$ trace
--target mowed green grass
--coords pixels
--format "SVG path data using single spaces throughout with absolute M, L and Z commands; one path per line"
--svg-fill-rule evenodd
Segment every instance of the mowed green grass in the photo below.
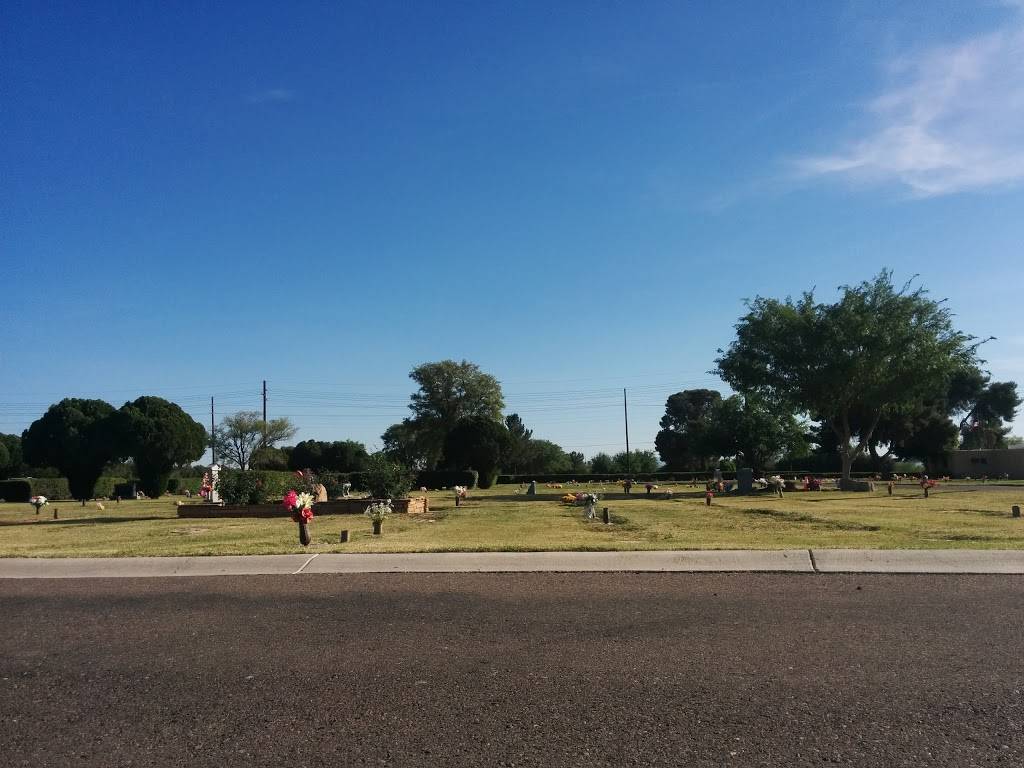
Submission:
M 609 485 L 589 488 L 604 494 L 599 507 L 609 506 L 614 524 L 584 521 L 581 509 L 560 504 L 561 490 L 542 488 L 537 500 L 529 500 L 510 485 L 472 493 L 471 498 L 457 509 L 450 493 L 430 492 L 431 512 L 426 515 L 394 515 L 385 523 L 383 537 L 372 536 L 370 521 L 362 515 L 317 516 L 311 525 L 313 544 L 305 550 L 297 542 L 296 526 L 287 519 L 179 519 L 174 498 L 147 501 L 103 502 L 103 511 L 94 503 L 54 502 L 37 516 L 29 504 L 0 504 L 0 557 L 55 557 L 260 554 L 307 552 L 392 552 L 606 550 L 838 548 L 969 548 L 1024 549 L 1024 520 L 1010 517 L 1011 504 L 1024 504 L 1024 489 L 965 489 L 950 483 L 932 492 L 928 500 L 915 485 L 901 485 L 890 499 L 883 488 L 873 494 L 789 492 L 781 499 L 766 494 L 747 497 L 718 496 L 711 507 L 705 506 L 702 490 L 672 484 L 673 498 L 646 497 L 642 489 L 628 498 Z M 338 541 L 341 529 L 349 529 L 351 541 L 343 545 Z M 52 519 L 53 508 L 59 509 L 59 520 Z

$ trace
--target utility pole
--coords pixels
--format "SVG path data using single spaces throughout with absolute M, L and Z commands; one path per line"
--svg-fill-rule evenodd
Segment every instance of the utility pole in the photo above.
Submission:
M 262 385 L 262 410 L 263 432 L 263 446 L 265 446 L 267 441 L 267 391 L 266 380 L 263 380 Z
M 215 431 L 214 398 L 212 395 L 210 401 L 210 428 L 211 464 L 216 464 L 216 451 L 214 435 Z
M 624 415 L 625 425 L 626 458 L 627 481 L 629 478 L 628 476 L 631 472 L 631 457 L 629 445 L 628 420 L 628 409 L 626 388 L 623 388 Z

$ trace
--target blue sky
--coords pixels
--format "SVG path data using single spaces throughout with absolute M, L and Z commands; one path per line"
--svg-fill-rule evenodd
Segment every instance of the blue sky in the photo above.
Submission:
M 888 266 L 949 299 L 964 331 L 999 337 L 984 348 L 994 378 L 1024 380 L 1024 332 L 1019 321 L 1024 239 L 1024 8 L 1018 3 L 407 3 L 89 4 L 8 2 L 0 19 L 0 279 L 7 300 L 0 340 L 0 432 L 18 432 L 62 396 L 98 396 L 118 405 L 143 393 L 171 397 L 204 421 L 212 394 L 221 413 L 258 407 L 260 380 L 268 380 L 271 415 L 291 415 L 304 438 L 354 438 L 378 446 L 381 431 L 406 413 L 412 365 L 442 358 L 470 359 L 503 381 L 509 406 L 540 436 L 588 454 L 621 449 L 621 387 L 630 388 L 632 445 L 650 448 L 667 394 L 691 386 L 717 386 L 709 372 L 748 296 L 796 294 L 815 285 L 823 298 Z

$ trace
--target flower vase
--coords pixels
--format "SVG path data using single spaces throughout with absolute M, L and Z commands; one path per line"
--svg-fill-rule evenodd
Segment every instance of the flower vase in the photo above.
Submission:
M 311 540 L 308 529 L 308 524 L 306 520 L 301 520 L 298 522 L 299 532 L 299 541 L 302 546 L 307 546 L 310 544 Z
M 372 521 L 373 531 L 373 535 L 381 535 L 382 523 L 384 521 L 377 520 Z

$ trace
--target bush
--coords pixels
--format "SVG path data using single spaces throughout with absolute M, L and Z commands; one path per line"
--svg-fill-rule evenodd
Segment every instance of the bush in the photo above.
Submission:
M 63 478 L 16 478 L 0 482 L 0 497 L 9 502 L 27 502 L 32 496 L 41 495 L 54 500 L 72 498 L 67 479 Z
M 0 481 L 0 497 L 6 501 L 19 503 L 28 501 L 33 494 L 30 481 L 23 479 L 10 479 L 8 480 Z
M 219 475 L 217 491 L 221 499 L 228 504 L 260 504 L 266 499 L 257 471 L 222 470 Z
M 98 479 L 94 487 L 93 493 L 93 497 L 104 497 L 111 498 L 116 495 L 115 487 L 122 482 L 124 478 L 107 476 L 103 476 Z
M 377 453 L 370 457 L 367 463 L 367 469 L 361 475 L 367 489 L 373 498 L 388 499 L 394 499 L 407 497 L 414 478 L 414 471 L 400 464 L 393 462 L 381 453 Z
M 494 468 L 479 474 L 478 479 L 478 487 L 482 489 L 489 489 L 495 484 L 498 476 L 498 472 L 497 468 Z
M 30 478 L 32 495 L 41 495 L 45 496 L 49 499 L 69 499 L 73 498 L 67 478 L 60 477 L 58 478 Z
M 198 494 L 200 488 L 202 483 L 202 477 L 185 476 L 187 477 L 176 478 L 178 481 L 178 493 L 184 494 L 187 489 L 194 495 Z
M 468 488 L 473 488 L 477 486 L 478 474 L 475 470 L 442 470 L 428 471 L 421 471 L 416 475 L 415 488 L 425 487 L 433 490 L 437 490 L 460 486 Z
M 166 489 L 167 493 L 172 494 L 178 494 L 181 488 L 181 479 L 177 477 L 172 477 L 167 480 Z
M 226 469 L 220 471 L 217 490 L 222 500 L 229 504 L 261 504 L 271 500 L 281 499 L 287 490 L 298 486 L 298 480 L 293 473 L 289 472 L 249 470 L 245 471 Z

